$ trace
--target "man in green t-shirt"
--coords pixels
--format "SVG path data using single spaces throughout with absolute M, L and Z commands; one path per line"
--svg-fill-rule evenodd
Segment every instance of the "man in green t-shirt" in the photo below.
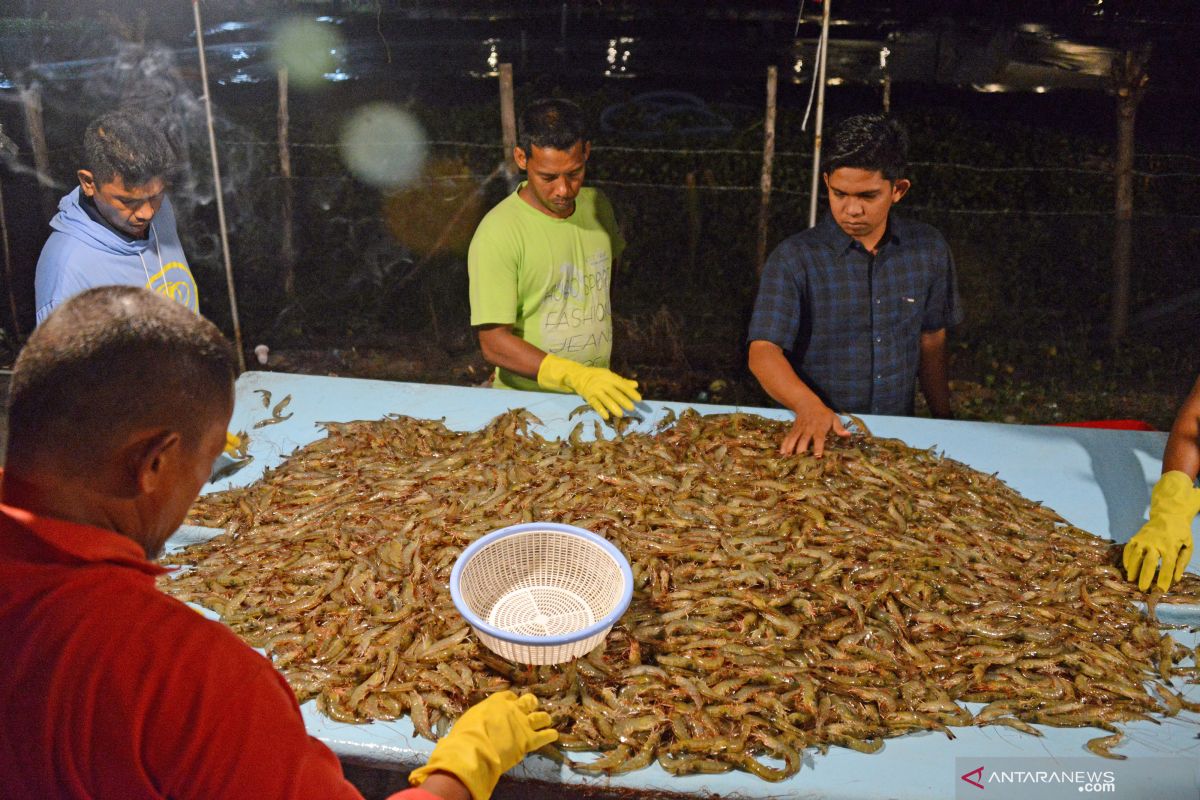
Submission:
M 579 393 L 604 418 L 631 410 L 641 398 L 636 383 L 609 370 L 612 335 L 610 288 L 613 266 L 625 246 L 607 198 L 598 190 L 582 187 L 590 146 L 582 112 L 575 104 L 558 98 L 536 101 L 522 113 L 518 146 L 514 148 L 514 159 L 528 179 L 484 217 L 471 241 L 468 258 L 472 326 L 476 326 L 484 358 L 496 367 L 493 387 Z

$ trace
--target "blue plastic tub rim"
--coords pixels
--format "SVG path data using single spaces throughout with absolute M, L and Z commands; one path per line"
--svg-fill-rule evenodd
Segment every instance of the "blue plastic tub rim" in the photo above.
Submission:
M 551 646 L 567 644 L 585 639 L 616 623 L 627 609 L 632 599 L 633 587 L 633 574 L 627 558 L 610 542 L 603 537 L 579 527 L 560 523 L 546 522 L 532 522 L 513 525 L 488 533 L 471 544 L 458 557 L 452 570 L 450 581 L 450 591 L 454 605 L 471 626 L 479 629 L 485 633 L 508 643 L 535 646 Z M 604 549 L 619 565 L 625 580 L 623 596 L 613 611 L 588 627 L 572 633 L 553 636 L 531 636 L 518 634 L 494 627 L 482 620 L 468 607 L 459 590 L 459 581 L 464 567 L 477 552 L 496 540 L 512 535 L 532 531 L 552 531 L 577 536 L 588 540 Z

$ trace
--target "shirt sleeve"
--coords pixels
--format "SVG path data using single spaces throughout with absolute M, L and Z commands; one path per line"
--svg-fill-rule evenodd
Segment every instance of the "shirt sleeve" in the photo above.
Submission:
M 35 274 L 36 324 L 41 324 L 54 308 L 91 286 L 72 265 L 81 258 L 76 252 L 76 245 L 64 234 L 56 232 L 51 234 L 39 257 Z
M 468 252 L 469 297 L 471 312 L 471 325 L 499 324 L 507 325 L 516 323 L 519 307 L 518 267 L 522 253 L 520 238 L 514 226 L 506 224 L 494 210 L 482 220 L 471 241 Z
M 958 291 L 954 261 L 948 244 L 942 239 L 937 252 L 935 272 L 926 301 L 921 328 L 922 332 L 941 330 L 961 323 L 964 317 L 961 300 Z
M 758 340 L 770 342 L 789 352 L 793 349 L 802 321 L 804 295 L 796 263 L 798 254 L 795 247 L 786 240 L 774 249 L 764 266 L 755 303 L 747 338 L 748 343 Z
M 597 219 L 601 225 L 609 234 L 611 245 L 611 260 L 614 265 L 621 256 L 627 244 L 617 223 L 614 210 L 610 202 L 604 193 L 597 190 L 595 200 Z

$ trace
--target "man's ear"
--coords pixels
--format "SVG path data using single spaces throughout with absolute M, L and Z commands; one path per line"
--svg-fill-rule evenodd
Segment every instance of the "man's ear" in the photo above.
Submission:
M 829 190 L 829 172 L 822 172 L 822 178 L 823 182 L 827 190 Z
M 589 159 L 590 155 L 590 141 L 584 141 L 583 146 L 583 158 L 585 162 Z
M 182 446 L 182 438 L 176 430 L 159 430 L 151 432 L 131 442 L 126 449 L 126 473 L 130 484 L 126 489 L 136 495 L 152 494 L 162 489 L 165 482 L 169 479 L 167 467 L 171 459 L 180 457 Z
M 89 170 L 83 169 L 77 170 L 77 177 L 83 194 L 89 197 L 93 196 L 96 189 L 94 177 L 93 173 Z
M 911 182 L 907 179 L 899 179 L 893 183 L 892 196 L 892 202 L 894 203 L 899 201 L 907 192 L 911 187 Z
M 513 150 L 513 158 L 518 168 L 523 171 L 527 169 L 527 155 L 521 147 L 517 146 Z

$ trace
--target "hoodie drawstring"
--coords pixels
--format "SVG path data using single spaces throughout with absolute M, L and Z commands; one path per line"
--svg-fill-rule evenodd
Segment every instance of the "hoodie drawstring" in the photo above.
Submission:
M 158 273 L 161 277 L 163 290 L 162 295 L 168 297 L 168 287 L 166 279 L 165 271 L 161 256 L 160 245 L 154 225 L 153 220 L 150 223 L 150 232 L 154 242 L 159 264 L 159 271 Z M 145 264 L 143 252 L 139 250 L 138 254 L 146 280 L 146 287 L 153 291 L 154 289 L 151 283 L 151 278 Z

